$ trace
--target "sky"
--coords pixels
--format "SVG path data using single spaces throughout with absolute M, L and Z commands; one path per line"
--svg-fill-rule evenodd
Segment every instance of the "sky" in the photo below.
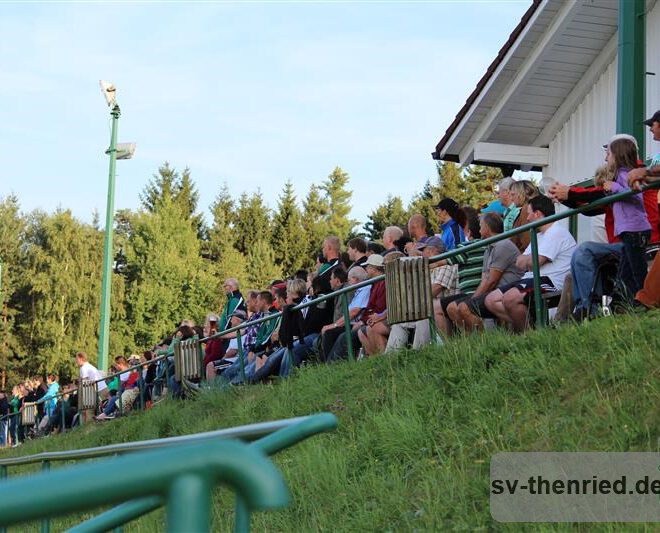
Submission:
M 364 224 L 369 213 L 390 194 L 401 196 L 406 204 L 436 172 L 431 152 L 530 4 L 529 0 L 434 1 L 430 2 L 126 2 L 0 3 L 0 58 L 0 198 L 15 193 L 23 210 L 68 208 L 80 219 L 91 222 L 94 211 L 105 217 L 108 174 L 109 112 L 97 83 L 100 78 L 115 83 L 121 112 L 118 141 L 138 143 L 134 160 L 118 161 L 115 208 L 138 209 L 140 192 L 165 160 L 178 169 L 189 168 L 200 193 L 200 209 L 209 220 L 208 208 L 225 182 L 234 197 L 260 189 L 268 205 L 274 209 L 286 179 L 292 182 L 299 200 L 338 166 L 349 173 L 354 217 Z

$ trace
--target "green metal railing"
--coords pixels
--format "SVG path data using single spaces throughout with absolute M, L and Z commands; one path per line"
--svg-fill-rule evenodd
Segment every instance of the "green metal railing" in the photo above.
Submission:
M 108 459 L 100 462 L 76 466 L 5 481 L 0 486 L 0 524 L 6 526 L 38 518 L 47 518 L 77 511 L 82 511 L 145 496 L 161 498 L 167 507 L 168 531 L 179 532 L 208 531 L 211 513 L 211 491 L 220 482 L 230 486 L 244 499 L 248 510 L 271 509 L 285 506 L 290 502 L 288 489 L 280 473 L 262 451 L 234 441 L 185 444 L 166 449 L 145 451 L 128 456 Z
M 24 457 L 11 458 L 0 460 L 0 479 L 7 479 L 9 467 L 42 463 L 42 470 L 54 462 L 91 459 L 110 456 L 167 450 L 177 454 L 174 460 L 176 462 L 187 446 L 216 446 L 218 442 L 233 438 L 252 443 L 248 447 L 264 455 L 272 455 L 314 435 L 335 429 L 337 425 L 337 418 L 328 412 L 314 415 L 225 429 L 191 435 L 119 444 L 93 448 L 55 452 L 47 452 Z M 128 496 L 119 489 L 120 499 L 106 500 L 102 503 L 119 503 L 121 504 L 75 527 L 74 531 L 101 531 L 118 527 L 166 504 L 168 499 L 162 494 L 141 493 Z M 250 500 L 239 490 L 237 495 L 235 532 L 249 531 L 250 512 L 255 509 Z M 14 479 L 0 483 L 0 526 L 43 516 L 42 531 L 49 531 L 48 518 L 54 513 L 19 515 L 23 517 L 5 521 L 2 504 L 4 494 L 13 488 Z M 48 476 L 44 486 L 57 487 Z M 70 470 L 64 469 L 41 475 L 45 476 Z M 141 477 L 136 475 L 132 477 L 133 482 Z M 80 508 L 61 511 L 71 512 Z M 95 506 L 91 502 L 86 509 Z
M 429 258 L 433 262 L 448 259 L 495 243 L 525 232 L 530 232 L 531 253 L 533 262 L 534 286 L 534 300 L 536 315 L 538 317 L 542 316 L 543 305 L 539 280 L 538 243 L 536 232 L 539 227 L 568 218 L 574 218 L 579 214 L 584 213 L 598 207 L 604 206 L 640 193 L 640 191 L 630 190 L 610 195 L 583 206 L 569 209 L 510 230 L 497 235 L 468 244 Z M 377 282 L 385 279 L 385 275 L 379 275 L 359 283 L 351 285 L 301 304 L 294 306 L 293 310 L 299 310 L 339 296 L 344 300 L 343 304 L 347 310 L 347 294 L 360 288 L 372 285 Z M 281 311 L 254 321 L 238 325 L 199 340 L 202 342 L 244 329 L 268 321 L 273 320 L 281 316 Z M 351 326 L 348 320 L 345 320 L 344 328 L 348 343 L 348 350 L 349 360 L 355 360 L 351 341 Z M 660 188 L 660 181 L 642 187 L 641 191 Z M 539 317 L 535 322 L 537 327 L 544 327 L 546 323 Z

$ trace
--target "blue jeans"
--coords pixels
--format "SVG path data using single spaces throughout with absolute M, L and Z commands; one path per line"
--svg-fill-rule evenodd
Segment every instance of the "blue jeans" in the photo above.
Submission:
M 1 421 L 0 422 L 0 447 L 4 447 L 7 443 L 8 431 L 8 427 L 9 425 L 7 420 L 3 420 Z
M 575 309 L 578 310 L 582 309 L 591 310 L 592 306 L 591 298 L 595 283 L 598 268 L 605 258 L 609 256 L 613 256 L 620 260 L 623 253 L 623 244 L 619 243 L 610 244 L 606 243 L 590 242 L 586 242 L 579 245 L 573 254 L 571 261 L 571 271 L 573 279 L 573 294 L 576 304 Z

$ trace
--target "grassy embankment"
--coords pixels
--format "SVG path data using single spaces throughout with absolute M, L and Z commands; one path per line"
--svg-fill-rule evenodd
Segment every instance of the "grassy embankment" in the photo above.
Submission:
M 404 352 L 357 363 L 302 369 L 296 378 L 275 384 L 240 388 L 206 394 L 196 401 L 163 403 L 146 413 L 83 428 L 68 435 L 32 442 L 10 453 L 23 455 L 40 451 L 102 445 L 117 442 L 176 435 L 324 411 L 334 411 L 341 421 L 337 432 L 316 437 L 276 457 L 293 493 L 293 504 L 285 511 L 255 514 L 252 525 L 256 531 L 396 531 L 462 529 L 519 529 L 494 522 L 489 515 L 488 481 L 490 456 L 501 451 L 657 451 L 660 433 L 660 313 L 650 313 L 643 316 L 629 316 L 515 336 L 500 331 L 458 340 L 419 352 Z M 233 518 L 233 497 L 223 489 L 216 496 L 214 528 L 227 531 Z M 164 512 L 155 512 L 126 528 L 130 531 L 152 531 L 163 525 Z M 57 530 L 76 521 L 68 519 L 55 523 Z M 548 526 L 543 529 L 568 529 L 568 525 Z

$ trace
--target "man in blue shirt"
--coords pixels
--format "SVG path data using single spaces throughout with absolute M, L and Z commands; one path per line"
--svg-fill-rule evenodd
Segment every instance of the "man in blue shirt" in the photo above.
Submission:
M 465 241 L 465 237 L 462 226 L 465 224 L 466 218 L 464 213 L 460 208 L 457 202 L 450 198 L 444 198 L 435 206 L 436 212 L 440 221 L 441 237 L 447 251 L 452 250 L 460 243 Z

